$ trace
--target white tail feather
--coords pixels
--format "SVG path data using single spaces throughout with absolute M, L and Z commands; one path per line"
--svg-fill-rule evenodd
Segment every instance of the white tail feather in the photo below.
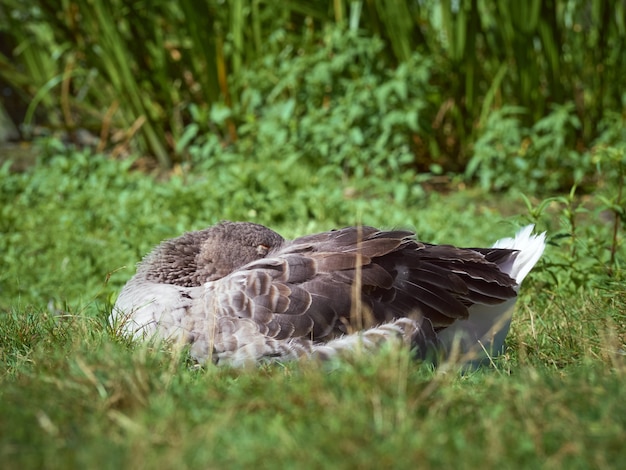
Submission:
M 545 232 L 537 235 L 533 235 L 534 225 L 531 224 L 520 229 L 517 233 L 514 238 L 505 238 L 497 241 L 492 248 L 502 248 L 518 250 L 519 253 L 510 266 L 505 265 L 500 267 L 506 272 L 518 283 L 518 289 L 523 280 L 538 261 L 544 252 L 545 246 Z
M 463 362 L 473 365 L 478 365 L 489 361 L 491 357 L 503 352 L 505 339 L 509 331 L 516 298 L 512 298 L 505 302 L 497 305 L 473 305 L 469 310 L 469 315 L 467 319 L 458 321 L 438 334 L 439 338 L 448 354 L 460 356 Z M 540 258 L 545 248 L 545 232 L 537 235 L 533 234 L 534 225 L 529 225 L 519 230 L 514 238 L 505 238 L 496 242 L 492 247 L 519 250 L 518 255 L 509 262 L 500 266 L 502 270 L 516 280 L 518 290 L 523 280 Z

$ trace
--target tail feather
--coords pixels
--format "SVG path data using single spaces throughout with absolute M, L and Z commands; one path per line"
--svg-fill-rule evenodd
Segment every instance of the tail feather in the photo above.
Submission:
M 532 224 L 521 228 L 516 234 L 514 238 L 504 238 L 497 241 L 492 248 L 501 248 L 519 250 L 518 255 L 510 262 L 500 266 L 503 271 L 516 280 L 518 287 L 543 254 L 545 247 L 545 232 L 537 235 L 533 235 L 534 225 Z
M 439 338 L 444 348 L 448 354 L 457 354 L 461 356 L 462 360 L 471 366 L 476 366 L 489 361 L 489 357 L 502 353 L 504 349 L 504 343 L 510 327 L 516 298 L 512 298 L 500 304 L 494 305 L 475 304 L 469 310 L 469 315 L 467 319 L 457 321 L 452 325 L 439 333 Z M 501 248 L 517 250 L 516 256 L 512 256 L 499 264 L 501 270 L 516 280 L 516 291 L 518 291 L 523 280 L 541 257 L 545 248 L 545 232 L 540 234 L 533 234 L 534 225 L 528 225 L 517 232 L 515 237 L 501 239 L 494 244 L 492 248 Z

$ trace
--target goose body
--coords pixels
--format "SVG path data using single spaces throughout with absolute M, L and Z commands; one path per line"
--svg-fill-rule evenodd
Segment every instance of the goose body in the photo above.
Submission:
M 400 230 L 383 231 L 367 226 L 346 228 L 305 236 L 289 241 L 265 226 L 244 222 L 223 222 L 207 229 L 188 233 L 160 244 L 138 265 L 137 273 L 122 289 L 109 320 L 125 334 L 141 339 L 162 339 L 190 345 L 190 354 L 200 363 L 208 361 L 236 366 L 270 360 L 288 360 L 311 356 L 325 358 L 347 353 L 357 348 L 373 351 L 385 342 L 394 341 L 411 345 L 422 358 L 434 350 L 446 355 L 454 351 L 474 361 L 502 352 L 519 285 L 541 256 L 545 246 L 545 234 L 534 235 L 532 225 L 523 228 L 512 238 L 500 240 L 491 248 L 462 248 L 418 242 L 412 232 Z

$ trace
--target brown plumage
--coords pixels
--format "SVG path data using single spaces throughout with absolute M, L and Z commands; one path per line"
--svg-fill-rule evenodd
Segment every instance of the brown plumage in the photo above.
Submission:
M 468 319 L 472 305 L 497 305 L 515 297 L 518 282 L 499 266 L 514 265 L 518 250 L 504 248 L 464 249 L 446 245 L 434 245 L 416 241 L 412 232 L 399 230 L 383 231 L 370 227 L 352 227 L 310 235 L 287 241 L 269 228 L 251 223 L 224 222 L 210 228 L 163 242 L 140 264 L 136 276 L 124 287 L 111 316 L 128 333 L 138 336 L 173 338 L 192 345 L 192 354 L 201 362 L 210 358 L 213 362 L 246 363 L 271 358 L 288 359 L 312 354 L 326 357 L 356 341 L 349 334 L 362 329 L 361 340 L 369 334 L 374 342 L 374 332 L 382 328 L 381 336 L 398 338 L 413 345 L 421 356 L 438 343 L 437 333 L 461 319 Z

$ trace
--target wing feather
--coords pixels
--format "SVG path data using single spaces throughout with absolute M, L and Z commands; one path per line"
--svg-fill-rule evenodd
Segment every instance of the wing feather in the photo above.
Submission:
M 360 275 L 362 305 L 370 309 L 375 322 L 390 321 L 399 317 L 416 315 L 428 319 L 435 329 L 449 325 L 456 320 L 468 317 L 468 308 L 475 303 L 494 304 L 515 296 L 515 282 L 498 268 L 498 263 L 509 260 L 516 253 L 511 250 L 458 248 L 446 245 L 432 245 L 414 241 L 410 232 L 400 230 L 384 232 L 368 227 L 345 229 L 301 237 L 269 253 L 268 257 L 253 261 L 234 273 L 214 283 L 220 286 L 215 290 L 227 293 L 218 297 L 218 307 L 224 314 L 253 320 L 265 335 L 278 339 L 305 337 L 322 340 L 341 334 L 353 311 L 353 286 Z

